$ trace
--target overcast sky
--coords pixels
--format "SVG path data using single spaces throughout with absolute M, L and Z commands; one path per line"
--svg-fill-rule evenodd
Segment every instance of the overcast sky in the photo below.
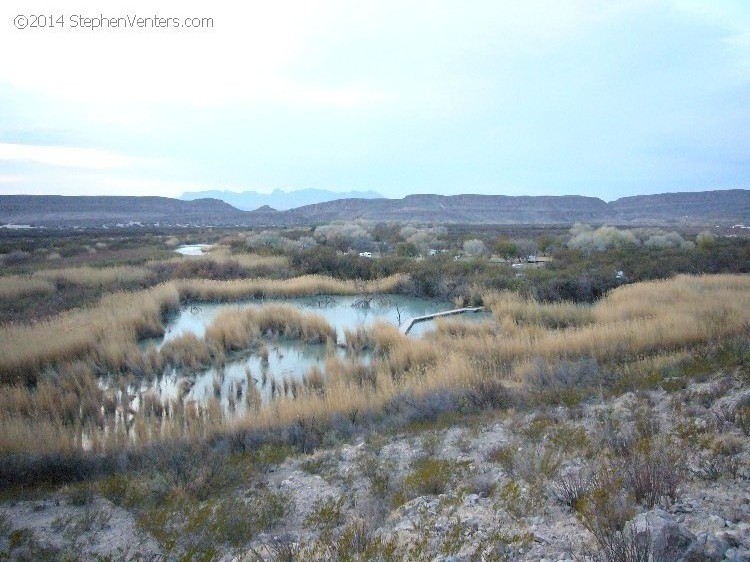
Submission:
M 583 194 L 610 200 L 634 194 L 750 187 L 750 2 L 657 0 L 319 1 L 103 1 L 77 2 L 5 0 L 0 8 L 0 193 L 176 195 L 202 189 L 256 190 L 322 188 L 338 191 L 371 189 L 393 198 L 410 193 Z M 212 29 L 81 29 L 79 17 L 213 18 Z M 58 21 L 55 28 L 16 29 L 16 16 L 46 15 Z

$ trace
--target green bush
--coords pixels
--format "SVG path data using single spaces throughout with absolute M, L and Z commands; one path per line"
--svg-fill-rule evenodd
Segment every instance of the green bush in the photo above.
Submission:
M 314 502 L 312 509 L 305 520 L 305 524 L 325 531 L 331 530 L 344 523 L 344 515 L 343 510 L 344 498 L 329 497 L 324 499 L 319 499 Z
M 424 495 L 437 495 L 445 493 L 451 480 L 465 465 L 450 461 L 441 459 L 421 458 L 413 463 L 411 472 L 404 479 L 401 488 L 394 499 L 394 504 L 399 505 L 416 497 Z

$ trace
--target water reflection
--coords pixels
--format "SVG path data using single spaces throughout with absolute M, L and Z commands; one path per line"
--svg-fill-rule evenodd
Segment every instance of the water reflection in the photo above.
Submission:
M 334 345 L 311 344 L 279 337 L 267 339 L 261 349 L 252 354 L 247 353 L 234 355 L 224 366 L 210 368 L 196 373 L 170 367 L 159 377 L 128 386 L 128 392 L 133 396 L 131 407 L 136 410 L 144 406 L 158 409 L 171 401 L 201 404 L 218 403 L 226 416 L 241 415 L 256 403 L 266 403 L 279 396 L 295 396 L 302 388 L 305 374 L 316 367 L 324 374 L 326 360 L 330 357 L 345 359 L 348 352 Z M 377 319 L 397 326 L 407 323 L 409 319 L 453 308 L 450 302 L 397 295 L 374 296 L 365 304 L 360 296 L 323 296 L 259 300 L 253 299 L 230 303 L 202 303 L 185 306 L 169 320 L 163 338 L 143 342 L 143 347 L 154 346 L 159 348 L 167 342 L 189 331 L 200 338 L 204 337 L 206 329 L 221 311 L 232 309 L 239 310 L 271 304 L 288 304 L 305 312 L 318 314 L 336 329 L 339 341 L 343 341 L 344 330 L 354 330 L 372 325 Z M 414 325 L 408 337 L 420 337 L 435 326 L 433 321 Z M 347 358 L 367 365 L 370 360 L 369 353 L 363 352 Z M 479 320 L 488 316 L 472 314 L 464 317 L 468 320 Z M 117 380 L 104 385 L 115 389 L 119 384 Z
M 178 247 L 174 252 L 187 256 L 200 256 L 205 254 L 212 246 L 208 244 L 195 244 L 193 245 L 183 245 Z

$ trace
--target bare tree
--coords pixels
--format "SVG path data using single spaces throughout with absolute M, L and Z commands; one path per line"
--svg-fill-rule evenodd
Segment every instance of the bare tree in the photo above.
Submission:
M 395 304 L 394 307 L 396 312 L 397 318 L 398 326 L 401 327 L 403 322 L 402 317 L 403 309 L 397 304 Z
M 473 240 L 468 240 L 463 243 L 463 249 L 466 254 L 474 256 L 483 256 L 489 253 L 484 243 L 480 240 L 476 239 L 471 239 Z

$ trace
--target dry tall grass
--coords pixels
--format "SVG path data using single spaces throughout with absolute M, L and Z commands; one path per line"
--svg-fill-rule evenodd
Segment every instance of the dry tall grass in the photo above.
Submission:
M 190 332 L 187 332 L 165 343 L 160 350 L 159 354 L 164 363 L 195 370 L 210 365 L 216 357 L 218 349 L 210 349 L 205 340 L 199 338 Z
M 420 340 L 404 336 L 394 327 L 380 324 L 364 337 L 375 350 L 369 363 L 328 358 L 325 376 L 320 371 L 312 372 L 301 389 L 288 381 L 289 392 L 277 391 L 275 401 L 249 409 L 244 417 L 227 422 L 213 404 L 170 403 L 161 417 L 133 414 L 137 432 L 129 434 L 128 446 L 164 438 L 198 439 L 214 433 L 263 429 L 274 430 L 308 420 L 325 420 L 338 413 L 351 419 L 359 412 L 381 410 L 397 396 L 419 396 L 434 392 L 471 391 L 500 383 L 517 387 L 535 361 L 549 362 L 594 358 L 602 364 L 650 368 L 680 356 L 693 346 L 712 342 L 742 332 L 750 322 L 750 277 L 723 275 L 694 277 L 682 276 L 666 281 L 652 282 L 618 288 L 594 306 L 548 305 L 514 299 L 506 295 L 492 301 L 500 329 L 496 331 L 484 327 L 473 330 L 439 329 L 429 338 Z M 224 316 L 212 332 L 207 331 L 206 341 L 220 342 L 224 349 L 243 344 L 262 329 L 263 321 L 243 313 Z M 15 414 L 2 421 L 11 431 L 0 440 L 0 453 L 22 449 L 21 440 L 33 434 L 33 423 L 25 416 Z M 44 420 L 40 426 L 45 442 L 54 449 L 79 446 L 72 426 L 59 427 Z M 90 442 L 93 449 L 109 450 L 118 432 L 97 430 L 92 423 Z M 279 333 L 294 323 L 297 336 L 306 334 L 302 321 L 277 322 L 277 311 L 266 326 Z M 325 327 L 308 328 L 308 334 L 326 333 Z M 29 399 L 13 394 L 20 404 Z M 19 407 L 8 406 L 8 410 L 19 413 Z M 5 363 L 7 346 L 0 355 Z M 49 442 L 59 436 L 59 446 Z
M 102 411 L 103 394 L 90 367 L 80 362 L 75 362 L 49 374 L 34 390 L 24 385 L 5 386 L 0 394 L 0 424 L 4 428 L 0 435 L 0 451 L 7 453 L 35 452 L 48 450 L 62 452 L 68 452 L 83 445 L 82 438 L 84 429 L 98 432 L 103 426 L 104 421 Z
M 188 299 L 212 301 L 236 300 L 246 298 L 287 297 L 309 296 L 322 294 L 355 295 L 362 291 L 370 294 L 394 292 L 408 277 L 404 275 L 398 274 L 386 278 L 361 284 L 351 280 L 345 281 L 318 275 L 308 275 L 285 280 L 247 279 L 224 281 L 207 280 L 203 279 L 187 280 L 177 282 L 181 295 Z
M 514 329 L 494 334 L 485 329 L 469 330 L 459 338 L 455 336 L 456 330 L 438 330 L 429 341 L 413 340 L 389 330 L 386 357 L 368 367 L 376 384 L 362 385 L 355 368 L 336 362 L 322 390 L 294 400 L 284 399 L 232 423 L 236 429 L 255 427 L 281 427 L 300 419 L 325 418 L 335 413 L 343 414 L 381 408 L 398 394 L 407 393 L 418 396 L 434 390 L 468 389 L 501 379 L 511 386 L 516 385 L 534 358 L 553 360 L 580 357 L 596 357 L 606 361 L 630 361 L 634 364 L 659 365 L 665 356 L 671 361 L 692 345 L 708 342 L 743 331 L 750 320 L 750 276 L 681 276 L 670 280 L 638 284 L 617 289 L 595 306 L 547 305 L 526 301 L 502 300 Z M 508 323 L 501 312 L 502 326 Z M 565 327 L 550 329 L 549 324 Z
M 236 261 L 240 266 L 252 269 L 257 268 L 281 269 L 289 266 L 289 261 L 287 257 L 283 256 L 270 256 L 253 253 L 232 253 L 228 247 L 224 246 L 216 246 L 207 255 L 198 257 L 198 259 L 212 259 L 218 261 Z
M 436 318 L 434 322 L 435 324 L 434 331 L 438 337 L 465 337 L 471 335 L 477 336 L 480 335 L 496 335 L 499 330 L 498 324 L 494 322 L 487 320 L 479 322 L 467 322 L 467 321 L 448 317 L 450 318 Z M 428 331 L 427 337 L 436 337 L 430 335 Z
M 356 294 L 361 290 L 373 293 L 393 291 L 405 278 L 397 275 L 378 281 L 370 282 L 361 287 L 352 281 L 343 281 L 321 276 L 307 276 L 280 281 L 260 279 L 229 281 L 187 280 L 164 284 L 138 292 L 121 292 L 105 295 L 97 305 L 64 313 L 42 322 L 30 325 L 0 325 L 0 382 L 10 383 L 22 380 L 32 383 L 45 366 L 89 357 L 102 371 L 129 369 L 150 372 L 136 345 L 138 338 L 163 334 L 162 316 L 166 311 L 177 309 L 180 300 L 230 300 L 251 297 L 301 296 L 319 294 Z M 89 268 L 60 271 L 79 271 L 69 279 L 87 280 L 88 272 L 108 271 Z M 108 268 L 112 270 L 110 279 L 127 278 L 124 269 Z M 92 272 L 87 282 L 108 279 Z M 270 319 L 265 319 L 266 329 L 276 330 Z M 292 335 L 290 328 L 278 330 L 280 334 Z M 329 334 L 328 329 L 321 326 L 317 334 Z M 303 338 L 312 337 L 313 332 L 304 332 Z
M 106 296 L 95 306 L 64 313 L 45 321 L 30 325 L 8 325 L 0 327 L 0 381 L 11 384 L 18 381 L 33 382 L 44 367 L 85 358 L 92 359 L 104 369 L 111 368 L 118 369 L 125 366 L 125 362 L 132 353 L 137 338 L 163 334 L 162 315 L 169 310 L 175 310 L 179 304 L 179 294 L 173 285 L 161 285 L 151 289 L 135 293 L 117 293 Z
M 33 273 L 33 278 L 55 283 L 60 281 L 85 287 L 104 287 L 112 285 L 125 285 L 143 283 L 154 275 L 150 270 L 142 267 L 126 266 L 115 266 L 100 268 L 83 266 L 79 267 L 40 270 Z
M 304 313 L 293 307 L 284 305 L 270 305 L 255 309 L 251 308 L 243 310 L 229 310 L 221 312 L 206 330 L 206 341 L 228 351 L 246 348 L 263 334 L 270 333 L 304 341 L 310 343 L 325 343 L 330 340 L 336 341 L 336 331 L 320 315 Z
M 680 276 L 669 280 L 644 283 L 620 287 L 592 307 L 581 305 L 548 305 L 530 302 L 526 308 L 510 297 L 492 301 L 492 309 L 503 327 L 498 335 L 479 335 L 462 338 L 456 342 L 457 349 L 471 359 L 482 363 L 489 371 L 508 374 L 513 365 L 537 356 L 550 361 L 586 356 L 604 360 L 674 350 L 724 337 L 739 332 L 750 320 L 750 277 L 723 275 L 698 277 Z M 451 341 L 438 339 L 441 345 L 450 345 Z M 551 330 L 548 325 L 566 326 Z
M 31 295 L 40 294 L 48 294 L 54 292 L 55 286 L 52 282 L 46 279 L 36 278 L 24 275 L 0 276 L 0 299 L 4 299 L 9 300 Z
M 591 321 L 591 312 L 590 307 L 565 302 L 549 304 L 541 303 L 532 299 L 523 298 L 516 293 L 508 292 L 488 293 L 483 298 L 484 303 L 498 319 L 509 318 L 520 324 L 537 324 L 541 326 L 552 328 L 581 325 Z
M 245 268 L 252 269 L 276 269 L 283 270 L 289 266 L 289 259 L 284 256 L 270 256 L 253 253 L 232 253 L 228 247 L 224 246 L 214 246 L 206 253 L 199 256 L 174 256 L 164 261 L 175 263 L 180 263 L 188 260 L 192 262 L 211 261 L 219 263 L 234 262 Z M 152 265 L 164 262 L 151 262 Z

